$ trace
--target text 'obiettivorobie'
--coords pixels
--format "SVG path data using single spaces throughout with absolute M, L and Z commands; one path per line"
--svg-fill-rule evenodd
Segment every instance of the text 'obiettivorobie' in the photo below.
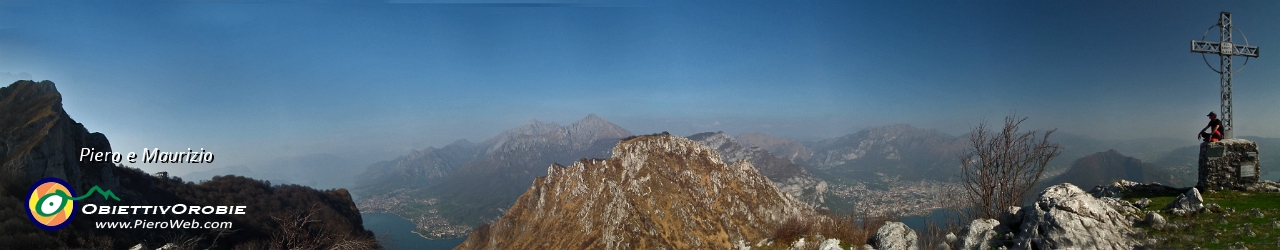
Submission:
M 142 158 L 143 163 L 212 163 L 215 159 L 213 152 L 206 152 L 204 148 L 200 148 L 198 152 L 190 148 L 187 151 L 169 152 L 162 151 L 158 148 L 152 149 L 144 148 Z M 82 148 L 80 154 L 80 161 L 103 162 L 109 161 L 115 163 L 121 163 L 124 159 L 131 163 L 137 163 L 138 154 L 134 152 L 130 152 L 126 155 L 116 152 L 111 152 L 95 151 L 94 148 Z

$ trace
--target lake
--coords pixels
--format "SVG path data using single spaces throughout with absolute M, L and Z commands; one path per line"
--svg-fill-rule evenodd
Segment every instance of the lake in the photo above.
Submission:
M 379 242 L 384 248 L 400 250 L 421 249 L 425 250 L 452 249 L 463 242 L 466 238 L 461 238 L 438 240 L 429 240 L 411 232 L 415 227 L 413 223 L 393 214 L 379 213 L 377 214 L 362 214 L 363 222 L 364 227 L 379 236 Z
M 912 216 L 904 217 L 899 220 L 910 228 L 914 230 L 919 234 L 920 233 L 926 232 L 926 221 L 932 222 L 936 225 L 944 225 L 947 220 L 947 215 L 955 212 L 944 209 L 935 209 L 925 216 Z

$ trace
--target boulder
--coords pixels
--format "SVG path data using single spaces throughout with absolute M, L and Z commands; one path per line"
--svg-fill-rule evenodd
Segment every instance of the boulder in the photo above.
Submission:
M 962 237 L 958 243 L 959 249 L 970 249 L 983 250 L 995 248 L 1003 245 L 1000 239 L 1000 235 L 1008 232 L 1008 230 L 1001 226 L 999 221 L 994 219 L 975 219 L 961 233 Z
M 1020 212 L 1023 216 L 1019 231 L 1013 240 L 1015 249 L 1131 249 L 1138 243 L 1130 236 L 1133 232 L 1132 222 L 1136 217 L 1131 218 L 1127 215 L 1139 212 L 1137 208 L 1110 197 L 1096 198 L 1068 182 L 1046 188 L 1034 204 L 1023 207 Z
M 873 239 L 879 250 L 919 250 L 917 235 L 914 231 L 901 222 L 889 222 L 878 229 Z
M 1160 229 L 1164 227 L 1167 222 L 1167 220 L 1157 213 L 1152 211 L 1153 212 L 1147 212 L 1145 216 L 1144 222 L 1156 229 Z
M 1165 207 L 1165 209 L 1176 215 L 1181 215 L 1195 212 L 1203 208 L 1203 198 L 1197 188 L 1192 188 L 1185 193 L 1180 195 L 1173 201 Z

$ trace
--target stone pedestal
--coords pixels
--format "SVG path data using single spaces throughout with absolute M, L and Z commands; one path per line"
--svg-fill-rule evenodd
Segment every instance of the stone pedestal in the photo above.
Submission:
M 1198 178 L 1197 187 L 1201 190 L 1222 190 L 1227 189 L 1242 190 L 1259 182 L 1260 171 L 1257 144 L 1254 142 L 1242 139 L 1226 139 L 1218 142 L 1202 143 L 1200 147 L 1198 166 Z

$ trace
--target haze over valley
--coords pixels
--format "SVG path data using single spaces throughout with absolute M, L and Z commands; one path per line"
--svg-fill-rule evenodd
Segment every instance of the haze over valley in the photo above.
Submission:
M 877 220 L 930 217 L 943 212 L 988 212 L 987 231 L 973 229 L 973 235 L 1005 235 L 1007 246 L 1032 244 L 1044 235 L 1021 233 L 1022 243 L 1011 242 L 1014 228 L 1059 218 L 1031 204 L 1038 199 L 1079 201 L 1120 231 L 1133 229 L 1121 220 L 1144 215 L 1136 200 L 1105 199 L 1110 189 L 1142 188 L 1159 191 L 1145 198 L 1200 197 L 1182 189 L 1197 184 L 1202 147 L 1195 136 L 1224 102 L 1216 55 L 1188 52 L 1188 41 L 1222 39 L 1205 30 L 1229 12 L 1239 33 L 1234 45 L 1263 47 L 1261 56 L 1238 60 L 1230 99 L 1233 137 L 1256 142 L 1261 180 L 1280 180 L 1280 63 L 1269 51 L 1280 46 L 1280 2 L 1016 1 L 935 2 L 867 1 L 725 1 L 457 3 L 430 1 L 380 2 L 339 0 L 314 3 L 68 2 L 20 2 L 0 4 L 0 80 L 13 85 L 0 93 L 0 157 L 10 169 L 0 177 L 21 181 L 0 186 L 0 202 L 20 205 L 25 185 L 45 177 L 73 178 L 71 187 L 116 187 L 129 204 L 180 201 L 176 195 L 192 195 L 192 202 L 241 202 L 293 213 L 230 217 L 250 230 L 229 234 L 240 243 L 267 244 L 269 233 L 288 229 L 280 219 L 312 211 L 333 222 L 312 229 L 336 228 L 358 246 L 404 248 L 365 227 L 361 217 L 377 213 L 375 223 L 412 225 L 413 238 L 461 248 L 652 248 L 789 247 L 788 241 L 824 233 L 865 242 L 883 225 L 890 229 L 912 227 Z M 1020 204 L 998 204 L 1003 211 L 948 207 L 965 187 L 961 157 L 976 147 L 970 137 L 981 124 L 998 130 L 1007 116 L 1028 118 L 1019 126 L 1061 146 Z M 84 219 L 60 236 L 22 223 L 0 225 L 29 239 L 64 240 L 49 247 L 131 247 L 137 241 L 157 242 L 164 230 L 131 235 L 117 231 L 99 234 Z M 65 163 L 81 145 L 102 152 L 205 151 L 218 155 L 212 163 Z M 73 241 L 79 235 L 115 235 L 131 242 Z M 577 237 L 539 238 L 524 234 L 528 227 Z M 810 232 L 786 234 L 798 225 L 817 225 Z M 220 236 L 208 236 L 201 243 L 213 247 Z

